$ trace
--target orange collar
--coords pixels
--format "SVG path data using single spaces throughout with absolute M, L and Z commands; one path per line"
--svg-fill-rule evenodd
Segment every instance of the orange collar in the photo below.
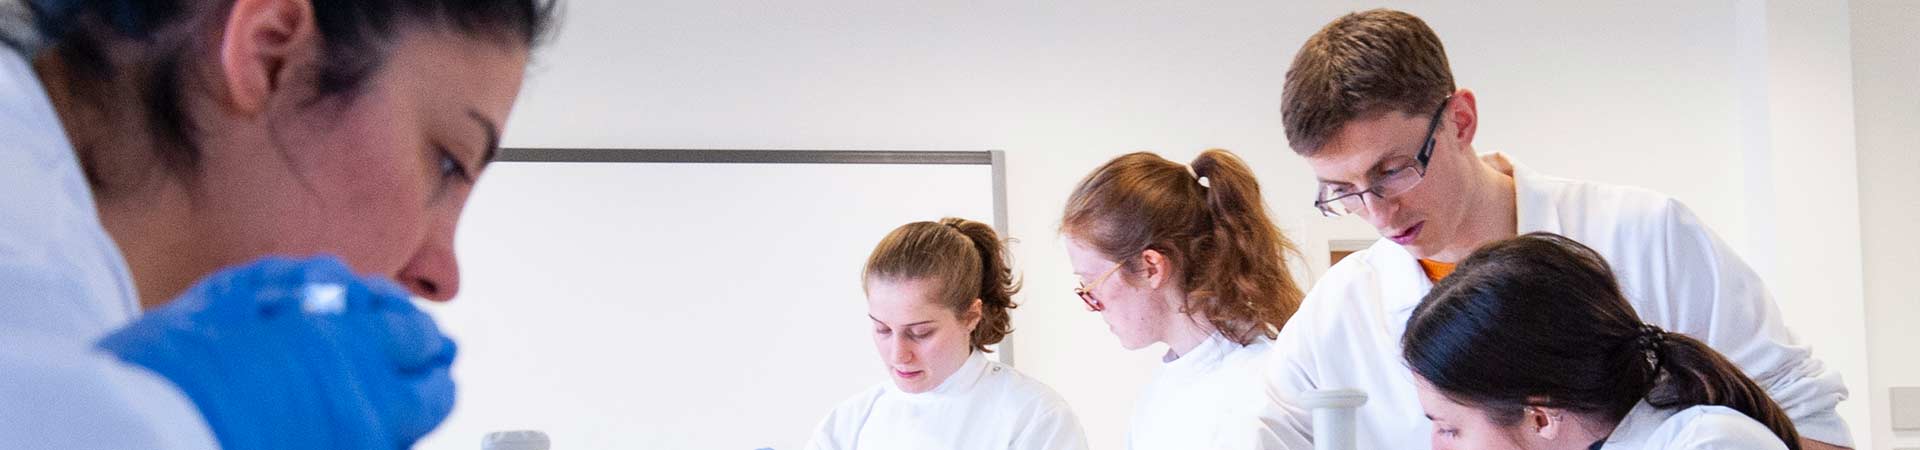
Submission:
M 1446 263 L 1422 258 L 1418 260 L 1424 272 L 1429 280 L 1436 283 L 1454 272 L 1457 264 L 1451 263 Z

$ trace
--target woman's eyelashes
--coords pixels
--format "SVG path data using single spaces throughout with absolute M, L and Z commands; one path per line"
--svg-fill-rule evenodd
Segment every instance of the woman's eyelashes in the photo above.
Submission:
M 443 145 L 435 144 L 434 146 L 438 159 L 438 171 L 442 184 L 448 184 L 455 181 L 471 182 L 473 177 L 469 170 L 462 164 L 454 153 Z
M 908 340 L 917 341 L 931 337 L 934 332 L 933 330 L 919 329 L 910 329 L 902 333 L 902 337 Z M 875 333 L 880 336 L 892 336 L 893 330 L 889 328 L 875 328 Z

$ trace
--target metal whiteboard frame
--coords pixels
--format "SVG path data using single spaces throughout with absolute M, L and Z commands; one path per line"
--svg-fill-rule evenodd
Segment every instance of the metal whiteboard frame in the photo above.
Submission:
M 907 151 L 885 150 L 853 151 L 825 150 L 648 149 L 577 148 L 502 148 L 495 158 L 494 162 L 640 163 L 745 164 L 867 164 L 890 165 L 990 165 L 992 172 L 994 228 L 1004 239 L 1009 233 L 1004 151 L 998 150 L 970 151 Z M 1010 337 L 997 345 L 1002 362 L 1011 366 L 1016 362 L 1013 342 Z

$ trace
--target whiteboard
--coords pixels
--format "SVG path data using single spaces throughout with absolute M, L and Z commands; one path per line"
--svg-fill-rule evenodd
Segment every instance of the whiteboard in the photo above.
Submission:
M 485 433 L 532 428 L 549 433 L 556 449 L 798 449 L 836 403 L 887 378 L 871 340 L 859 275 L 868 253 L 887 232 L 907 222 L 953 216 L 996 223 L 997 164 L 985 163 L 990 152 L 955 152 L 941 165 L 905 152 L 805 152 L 768 156 L 766 152 L 656 151 L 511 151 L 502 158 L 576 162 L 502 161 L 490 167 L 469 201 L 456 238 L 463 286 L 455 302 L 427 307 L 460 346 L 454 371 L 460 398 L 449 420 L 417 447 L 430 450 L 477 450 Z

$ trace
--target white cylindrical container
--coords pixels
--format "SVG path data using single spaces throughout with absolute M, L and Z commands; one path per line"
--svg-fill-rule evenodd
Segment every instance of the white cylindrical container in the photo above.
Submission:
M 1299 397 L 1299 406 L 1312 411 L 1312 430 L 1316 450 L 1359 450 L 1357 439 L 1357 408 L 1366 403 L 1367 397 L 1363 391 L 1350 389 L 1310 390 Z
M 540 431 L 522 430 L 520 431 L 505 431 L 490 433 L 483 438 L 482 450 L 550 450 L 550 441 L 547 435 Z

